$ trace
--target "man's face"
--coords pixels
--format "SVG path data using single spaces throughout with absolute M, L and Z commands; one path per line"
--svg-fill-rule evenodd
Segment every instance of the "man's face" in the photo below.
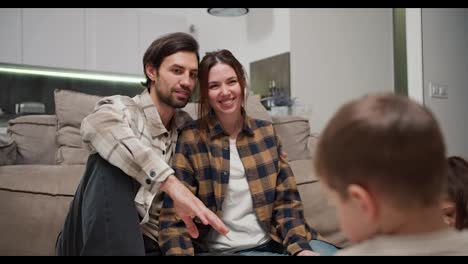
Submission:
M 156 74 L 155 83 L 156 95 L 161 102 L 169 106 L 176 108 L 183 108 L 187 103 L 196 84 L 198 75 L 198 63 L 196 53 L 182 51 L 173 54 L 165 58 Z

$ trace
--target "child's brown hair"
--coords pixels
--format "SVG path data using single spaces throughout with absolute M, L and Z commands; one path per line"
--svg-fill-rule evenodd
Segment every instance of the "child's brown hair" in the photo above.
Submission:
M 321 135 L 317 147 L 315 158 L 315 166 L 318 174 L 328 186 L 338 192 L 343 199 L 347 199 L 347 187 L 351 184 L 358 184 L 366 188 L 370 187 L 384 196 L 397 206 L 411 208 L 423 206 L 432 206 L 440 201 L 446 182 L 446 171 L 445 148 L 442 135 L 438 124 L 431 112 L 422 106 L 406 97 L 393 94 L 372 94 L 350 102 L 342 106 L 331 119 Z

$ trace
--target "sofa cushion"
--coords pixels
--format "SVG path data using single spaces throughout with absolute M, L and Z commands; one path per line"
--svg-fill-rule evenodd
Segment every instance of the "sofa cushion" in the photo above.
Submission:
M 304 208 L 304 213 L 307 223 L 318 232 L 326 240 L 340 247 L 345 247 L 349 245 L 349 241 L 344 236 L 340 229 L 338 221 L 337 221 L 335 208 L 330 204 L 323 190 L 319 180 L 316 176 L 313 166 L 312 159 L 300 160 L 290 161 L 289 163 L 295 177 L 298 188 Z
M 16 165 L 0 167 L 0 214 L 0 255 L 54 255 L 56 238 L 63 225 L 71 201 L 85 169 L 84 165 L 59 166 L 55 165 Z
M 82 142 L 82 138 L 79 129 L 75 127 L 69 126 L 64 126 L 60 131 L 57 136 L 57 141 L 62 143 L 57 152 L 57 156 L 56 157 L 57 161 L 60 161 L 60 164 L 69 164 L 67 165 L 76 164 L 84 164 L 89 156 L 89 151 L 83 147 Z
M 247 115 L 253 118 L 264 120 L 271 122 L 273 122 L 273 121 L 267 110 L 265 108 L 260 101 L 260 97 L 257 95 L 248 95 L 245 104 L 245 108 Z
M 51 256 L 55 255 L 55 244 L 57 236 L 61 229 L 71 201 L 74 198 L 70 196 L 56 196 L 25 192 L 13 192 L 0 189 L 0 213 L 0 229 L 2 233 L 0 240 L 0 255 L 5 256 L 11 255 L 14 256 Z
M 56 126 L 57 120 L 55 115 L 28 115 L 24 116 L 21 116 L 9 121 L 8 132 L 15 141 L 17 145 L 18 156 L 16 160 L 15 164 L 55 164 L 55 156 L 58 147 L 56 141 Z
M 287 160 L 305 160 L 311 158 L 308 147 L 309 144 L 310 128 L 308 119 L 300 117 L 294 116 L 273 116 L 273 123 L 276 133 L 280 136 L 281 142 L 282 140 L 283 151 L 287 153 Z
M 339 223 L 336 216 L 336 211 L 335 207 L 331 205 L 324 193 L 321 185 L 319 181 L 303 184 L 298 184 L 298 189 L 302 199 L 304 208 L 304 213 L 306 221 L 309 225 L 328 241 L 340 247 L 345 247 L 349 245 L 349 242 L 340 229 Z
M 54 165 L 11 165 L 0 167 L 0 183 L 1 189 L 5 190 L 40 193 L 51 195 L 74 195 L 78 183 L 84 172 L 85 165 L 64 165 L 60 166 Z
M 289 161 L 289 164 L 295 177 L 296 181 L 297 184 L 301 184 L 313 182 L 318 181 L 318 179 L 315 174 L 315 170 L 313 168 L 312 162 L 309 158 L 309 160 L 299 160 Z
M 89 151 L 87 149 L 83 148 L 79 148 L 64 146 L 63 146 L 57 150 L 57 160 L 61 161 L 62 165 L 66 164 L 67 165 L 81 165 L 85 164 L 89 155 Z
M 0 134 L 0 166 L 4 166 L 14 164 L 16 160 L 17 156 L 17 145 L 13 138 L 8 135 L 4 135 Z
M 79 148 L 83 147 L 82 138 L 80 132 L 80 130 L 76 128 L 78 127 L 69 126 L 65 126 L 61 128 L 57 134 L 57 142 L 60 142 L 61 146 L 65 146 Z
M 80 126 L 83 119 L 94 110 L 96 103 L 104 97 L 67 90 L 56 89 L 54 92 L 55 100 L 55 109 L 57 117 L 57 142 L 59 146 L 59 151 L 57 151 L 56 160 L 57 164 L 84 164 L 88 155 L 83 155 L 84 149 L 81 144 Z
M 54 92 L 55 108 L 58 124 L 58 129 L 68 126 L 75 127 L 80 127 L 82 119 L 85 117 L 93 111 L 97 101 L 104 97 L 93 95 L 87 94 L 79 92 L 67 90 L 56 89 Z

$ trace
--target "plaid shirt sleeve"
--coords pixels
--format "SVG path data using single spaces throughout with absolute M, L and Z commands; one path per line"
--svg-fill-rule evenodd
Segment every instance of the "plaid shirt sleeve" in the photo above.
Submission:
M 113 96 L 102 99 L 98 102 L 93 113 L 84 118 L 81 125 L 81 133 L 83 141 L 92 152 L 97 152 L 102 157 L 117 167 L 136 180 L 153 194 L 157 193 L 161 184 L 166 178 L 174 173 L 171 167 L 147 145 L 143 144 L 141 136 L 146 123 L 144 119 L 143 115 L 139 114 L 136 104 L 129 98 L 129 102 L 125 102 L 117 96 Z
M 186 227 L 183 221 L 178 218 L 175 212 L 172 199 L 167 195 L 165 195 L 163 205 L 160 214 L 160 231 L 159 242 L 160 248 L 164 255 L 194 255 L 194 248 Z M 195 180 L 193 167 L 188 157 L 191 156 L 190 145 L 186 140 L 187 136 L 193 136 L 193 132 L 190 130 L 183 130 L 179 136 L 173 160 L 173 167 L 175 171 L 175 176 L 191 190 L 195 194 L 197 185 Z
M 280 166 L 277 180 L 276 191 L 276 199 L 273 210 L 274 223 L 278 231 L 283 239 L 283 243 L 290 254 L 294 255 L 303 250 L 312 250 L 309 245 L 308 241 L 317 237 L 316 232 L 309 227 L 305 221 L 301 198 L 299 194 L 294 176 L 288 162 L 280 155 L 282 147 L 281 142 L 278 136 L 276 136 L 278 144 L 279 164 Z

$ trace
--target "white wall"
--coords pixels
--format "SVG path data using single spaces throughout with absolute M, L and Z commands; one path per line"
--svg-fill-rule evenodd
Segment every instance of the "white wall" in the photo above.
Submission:
M 255 61 L 290 51 L 290 8 L 252 8 L 250 12 L 247 16 L 246 28 L 247 34 L 246 38 L 247 42 L 247 48 L 246 53 L 249 59 L 249 63 Z
M 424 9 L 422 11 L 423 60 L 424 96 L 425 105 L 432 110 L 440 122 L 448 149 L 447 151 L 448 155 L 460 155 L 468 159 L 468 123 L 467 119 L 468 107 L 468 85 L 468 9 Z M 429 82 L 440 84 L 448 87 L 448 99 L 443 99 L 433 98 L 429 96 L 428 85 Z
M 207 8 L 198 8 L 196 9 L 191 9 L 189 16 L 189 24 L 193 25 L 195 30 L 194 34 L 200 45 L 200 56 L 203 57 L 206 52 L 222 49 L 229 49 L 244 66 L 248 63 L 246 35 L 246 16 L 232 17 L 218 17 L 207 14 Z
M 251 8 L 248 14 L 244 16 L 234 18 L 218 17 L 207 15 L 206 9 L 195 10 L 190 18 L 191 23 L 195 25 L 196 33 L 197 38 L 200 44 L 201 54 L 203 56 L 205 52 L 225 48 L 231 50 L 243 65 L 248 75 L 250 71 L 250 63 L 262 59 L 282 53 L 290 51 L 290 8 Z
M 422 39 L 421 20 L 422 15 L 421 8 L 408 8 L 405 10 L 406 20 L 406 43 L 407 67 L 408 97 L 424 105 L 423 86 L 423 72 L 422 57 Z
M 394 91 L 393 54 L 393 26 L 392 9 L 291 9 L 291 84 L 292 96 L 298 98 L 299 102 L 307 105 L 310 112 L 311 129 L 316 132 L 320 132 L 337 109 L 346 101 L 371 92 Z
M 189 25 L 193 25 L 194 30 L 193 35 L 199 42 L 200 46 L 200 56 L 203 57 L 206 52 L 221 49 L 230 49 L 243 65 L 248 75 L 249 74 L 251 62 L 262 59 L 282 53 L 290 51 L 290 8 L 251 8 L 248 14 L 240 17 L 218 17 L 207 14 L 207 8 L 186 8 L 180 9 L 166 8 L 145 10 L 157 14 L 165 14 L 166 16 L 185 17 Z

